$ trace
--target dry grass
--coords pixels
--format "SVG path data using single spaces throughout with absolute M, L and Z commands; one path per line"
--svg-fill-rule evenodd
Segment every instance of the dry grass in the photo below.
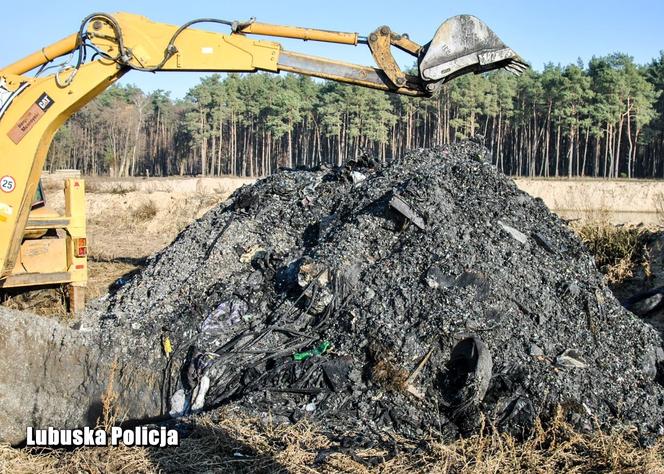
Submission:
M 606 472 L 639 473 L 664 473 L 664 439 L 649 448 L 639 447 L 630 431 L 612 433 L 578 434 L 565 421 L 559 412 L 547 430 L 537 425 L 532 437 L 522 442 L 508 435 L 494 432 L 471 437 L 447 444 L 430 437 L 417 443 L 398 440 L 390 449 L 353 447 L 343 447 L 310 422 L 302 421 L 294 425 L 263 424 L 256 419 L 228 411 L 215 421 L 208 417 L 201 417 L 190 422 L 189 433 L 176 448 L 139 448 L 127 447 L 85 448 L 69 451 L 14 449 L 8 446 L 0 446 L 0 472 L 38 472 L 45 474 L 60 472 L 279 472 L 310 473 L 314 472 L 391 473 L 413 472 L 466 473 L 507 472 L 511 473 Z
M 11 309 L 29 311 L 38 315 L 56 317 L 66 321 L 70 317 L 67 305 L 67 289 L 63 286 L 48 287 L 28 290 L 21 288 L 4 289 L 0 296 L 1 304 Z
M 105 259 L 98 256 L 88 260 L 88 281 L 86 291 L 86 296 L 88 300 L 100 297 L 109 291 L 109 287 L 120 278 L 130 275 L 142 266 L 141 260 L 131 260 Z
M 591 221 L 574 225 L 574 229 L 578 234 L 594 258 L 599 269 L 606 275 L 608 284 L 617 285 L 632 277 L 636 269 L 642 268 L 647 276 L 650 271 L 647 244 L 652 237 L 652 231 L 640 226 L 615 226 L 605 221 Z
M 42 179 L 42 187 L 45 193 L 62 192 L 64 188 L 64 179 L 56 179 L 50 178 L 52 179 Z
M 653 199 L 655 212 L 656 212 L 660 220 L 660 224 L 664 224 L 664 192 L 656 192 Z
M 111 365 L 110 372 L 108 378 L 109 382 L 102 396 L 102 412 L 101 419 L 97 422 L 108 432 L 116 424 L 118 415 L 116 412 L 117 402 L 119 395 L 115 390 L 114 383 L 117 372 L 118 366 L 117 360 L 114 360 Z
M 388 390 L 395 391 L 404 391 L 407 389 L 409 373 L 399 364 L 394 355 L 386 351 L 383 347 L 373 345 L 370 349 L 370 355 L 372 360 L 371 375 L 371 380 Z
M 379 360 L 372 368 L 372 380 L 378 384 L 389 390 L 400 391 L 405 391 L 407 387 L 408 373 L 406 370 L 396 365 L 391 361 L 385 360 Z
M 149 199 L 141 203 L 132 211 L 132 215 L 134 219 L 139 222 L 146 222 L 152 220 L 157 214 L 158 210 L 157 206 L 153 200 Z
M 85 186 L 86 193 L 103 194 L 112 194 L 123 195 L 137 190 L 137 186 L 132 184 L 124 183 L 118 183 L 110 184 L 105 186 L 103 182 L 93 179 L 87 179 Z

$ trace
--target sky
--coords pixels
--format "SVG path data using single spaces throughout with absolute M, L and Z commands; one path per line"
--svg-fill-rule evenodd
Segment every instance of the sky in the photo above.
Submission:
M 664 49 L 664 0 L 603 1 L 559 0 L 545 2 L 530 0 L 500 0 L 398 1 L 327 0 L 322 1 L 249 0 L 234 2 L 219 0 L 113 0 L 39 0 L 12 2 L 11 8 L 4 8 L 0 17 L 0 65 L 5 66 L 77 30 L 82 19 L 90 13 L 123 11 L 145 15 L 152 20 L 179 25 L 195 18 L 210 17 L 232 20 L 244 20 L 254 16 L 262 22 L 354 32 L 367 35 L 380 25 L 389 25 L 393 31 L 409 34 L 411 38 L 421 44 L 428 42 L 443 21 L 453 15 L 466 13 L 478 16 L 508 45 L 539 71 L 548 62 L 566 64 L 615 52 L 627 52 L 639 63 L 648 63 Z M 147 91 L 158 89 L 171 91 L 171 97 L 180 98 L 200 80 L 199 73 L 144 73 L 133 71 L 124 76 L 120 83 L 134 84 Z M 350 46 L 324 44 L 278 39 L 286 49 L 357 63 L 374 65 L 366 45 Z M 412 65 L 411 57 L 399 52 L 397 59 L 403 67 Z M 210 30 L 228 32 L 222 27 L 212 25 Z

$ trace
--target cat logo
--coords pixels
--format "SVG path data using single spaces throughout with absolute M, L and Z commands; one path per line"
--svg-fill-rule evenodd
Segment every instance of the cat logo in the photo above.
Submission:
M 37 100 L 19 120 L 16 124 L 8 133 L 9 138 L 16 144 L 19 144 L 21 140 L 22 140 L 43 116 L 46 112 L 54 103 L 53 99 L 48 94 L 43 93 Z

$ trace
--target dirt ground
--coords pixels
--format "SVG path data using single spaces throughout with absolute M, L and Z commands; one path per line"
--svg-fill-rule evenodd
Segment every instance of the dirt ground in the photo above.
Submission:
M 161 188 L 157 185 L 165 180 L 126 180 L 121 182 L 101 179 L 87 179 L 87 203 L 89 250 L 89 269 L 88 298 L 95 298 L 105 293 L 110 285 L 142 266 L 147 257 L 167 246 L 183 229 L 210 209 L 228 198 L 235 189 L 251 181 L 238 178 L 216 178 L 213 186 L 193 185 L 188 181 L 175 178 L 167 181 L 169 186 Z M 51 188 L 48 197 L 52 206 L 59 209 L 64 207 L 63 195 Z
M 106 292 L 108 285 L 142 265 L 146 257 L 167 246 L 181 230 L 209 209 L 227 198 L 228 192 L 215 194 L 152 192 L 131 191 L 126 193 L 88 193 L 88 223 L 90 280 L 88 286 L 88 298 L 95 298 Z

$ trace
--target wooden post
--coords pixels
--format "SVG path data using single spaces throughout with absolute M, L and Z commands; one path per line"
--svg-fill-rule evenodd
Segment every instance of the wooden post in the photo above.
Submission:
M 69 309 L 72 314 L 76 315 L 81 313 L 85 308 L 85 286 L 81 286 L 70 284 L 69 287 Z

